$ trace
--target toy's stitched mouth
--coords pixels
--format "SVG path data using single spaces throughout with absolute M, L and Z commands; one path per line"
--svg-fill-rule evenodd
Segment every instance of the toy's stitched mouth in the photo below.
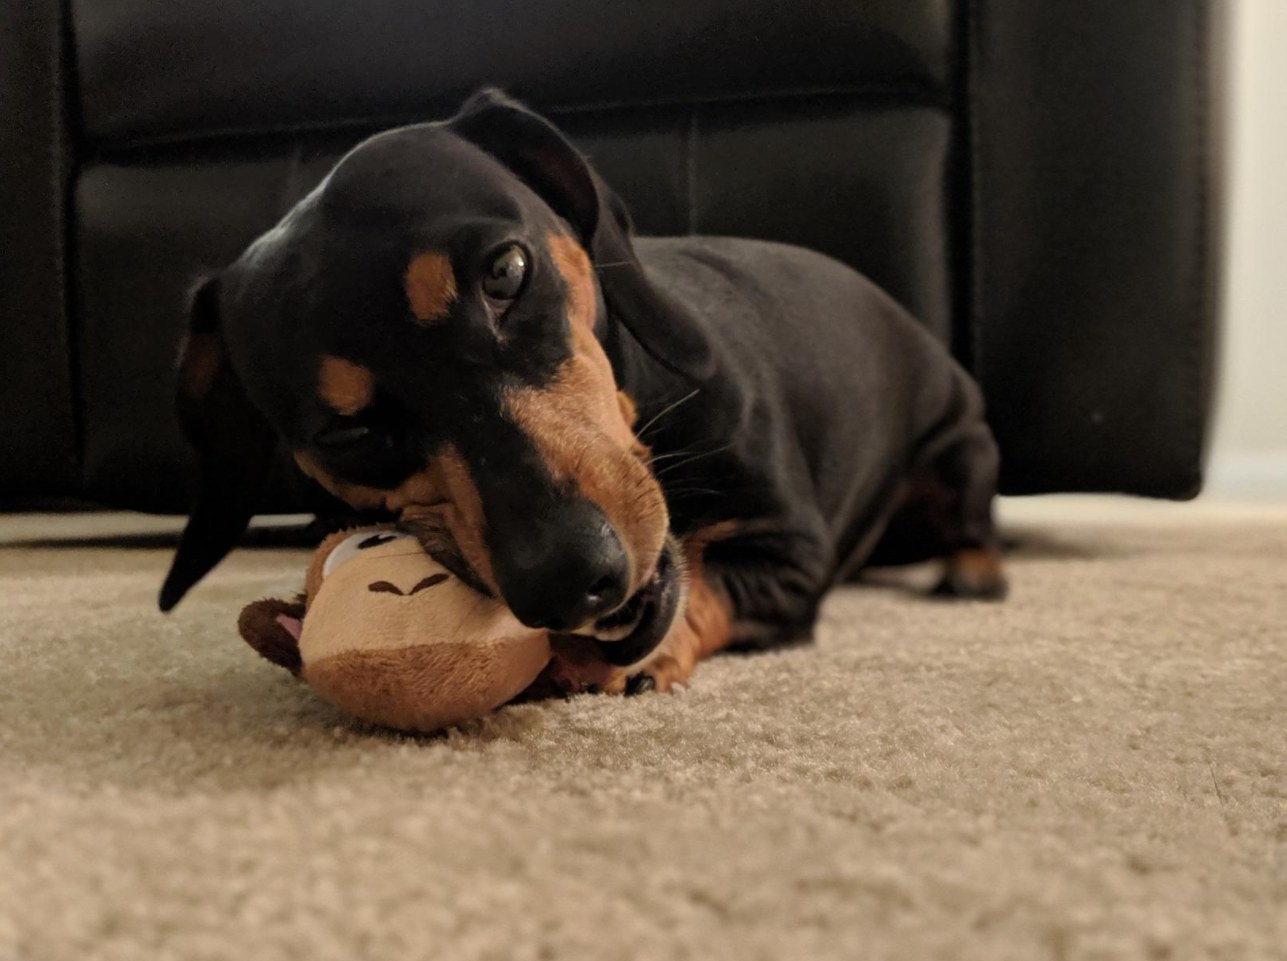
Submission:
M 613 666 L 626 666 L 637 663 L 653 651 L 669 630 L 679 606 L 682 584 L 676 550 L 672 542 L 668 541 L 659 558 L 655 571 L 649 581 L 617 610 L 594 623 L 592 633 L 583 635 L 594 642 L 600 656 Z

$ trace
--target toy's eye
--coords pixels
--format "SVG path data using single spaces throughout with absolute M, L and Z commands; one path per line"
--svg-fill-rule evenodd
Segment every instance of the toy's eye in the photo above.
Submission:
M 413 535 L 399 531 L 383 531 L 373 532 L 368 530 L 356 532 L 340 541 L 332 550 L 323 563 L 322 574 L 323 578 L 329 576 L 335 569 L 364 551 L 396 541 L 407 540 L 418 545 L 418 541 Z
M 485 294 L 490 298 L 497 301 L 509 301 L 515 299 L 521 290 L 527 273 L 528 259 L 525 250 L 516 244 L 509 244 L 496 251 L 482 279 L 482 287 Z

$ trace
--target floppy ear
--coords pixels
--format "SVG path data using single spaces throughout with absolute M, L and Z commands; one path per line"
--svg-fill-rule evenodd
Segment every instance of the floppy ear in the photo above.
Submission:
M 683 305 L 649 281 L 631 246 L 632 225 L 624 204 L 569 141 L 550 122 L 493 88 L 484 88 L 468 100 L 447 127 L 501 161 L 573 227 L 595 266 L 610 316 L 621 323 L 648 353 L 672 371 L 691 380 L 704 380 L 713 372 L 713 359 L 692 315 Z
M 184 342 L 179 363 L 176 409 L 183 433 L 199 457 L 199 493 L 160 594 L 160 610 L 168 611 L 231 550 L 250 521 L 271 464 L 276 438 L 270 426 L 253 406 L 230 363 L 219 320 L 219 280 L 209 278 L 198 287 L 192 301 L 189 332 Z
M 253 602 L 243 609 L 238 620 L 238 629 L 243 639 L 264 658 L 298 675 L 302 664 L 298 643 L 305 611 L 304 600 L 300 597 L 293 601 L 269 598 Z

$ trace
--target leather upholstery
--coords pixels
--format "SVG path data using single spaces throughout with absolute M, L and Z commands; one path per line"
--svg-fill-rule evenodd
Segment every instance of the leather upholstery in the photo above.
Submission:
M 869 89 L 944 90 L 950 71 L 953 0 L 811 0 L 801 3 L 772 0 L 686 0 L 682 2 L 559 0 L 519 3 L 508 0 L 330 0 L 203 3 L 179 0 L 75 0 L 72 5 L 85 132 L 96 140 L 189 136 L 231 131 L 263 132 L 378 120 L 389 123 L 448 111 L 479 85 L 494 83 L 545 107 L 602 107 L 617 103 L 751 97 L 782 92 Z
M 66 307 L 64 299 L 66 146 L 61 76 L 62 38 L 56 4 L 0 4 L 0 143 L 0 180 L 3 202 L 0 206 L 0 385 L 0 497 L 9 492 L 64 494 L 77 488 L 77 445 Z
M 1201 457 L 1210 402 L 1215 275 L 1212 93 L 1208 91 L 1214 25 L 1205 4 L 1091 0 L 1070 4 L 991 0 L 971 25 L 978 55 L 972 85 L 974 126 L 973 365 L 988 395 L 992 423 L 1005 456 L 1005 487 L 1014 491 L 1048 490 L 1052 477 L 1068 490 L 1118 490 L 1165 496 L 1196 495 L 1201 483 Z
M 382 125 L 446 115 L 464 92 L 484 81 L 504 83 L 556 118 L 625 197 L 644 233 L 737 233 L 807 244 L 857 265 L 902 300 L 980 376 L 1002 448 L 1007 491 L 1120 490 L 1176 498 L 1196 491 L 1208 416 L 1214 309 L 1213 82 L 1218 23 L 1207 0 L 1086 0 L 905 0 L 603 4 L 580 0 L 452 5 L 436 2 L 210 4 L 154 0 L 70 4 L 37 1 L 0 12 L 0 97 L 20 122 L 0 128 L 0 160 L 18 191 L 0 215 L 0 235 L 14 258 L 0 293 L 1 499 L 72 495 L 112 506 L 179 512 L 188 506 L 187 458 L 171 413 L 172 371 L 187 289 L 202 272 L 221 267 L 310 187 L 351 143 Z M 298 509 L 300 496 L 282 479 L 264 509 Z

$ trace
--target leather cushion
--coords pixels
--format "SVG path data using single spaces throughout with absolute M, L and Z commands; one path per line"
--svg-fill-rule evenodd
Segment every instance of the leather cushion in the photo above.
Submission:
M 865 90 L 902 91 L 921 98 L 941 98 L 952 72 L 953 0 L 816 0 L 807 4 L 744 0 L 733 8 L 724 0 L 643 3 L 561 0 L 518 5 L 500 0 L 391 0 L 230 3 L 206 3 L 195 0 L 73 0 L 72 12 L 84 128 L 90 139 L 113 141 L 412 119 L 444 111 L 477 86 L 493 82 L 544 107 L 740 97 L 790 91 Z
M 991 422 L 1003 452 L 1002 489 L 1008 493 L 1118 490 L 1163 497 L 1193 497 L 1199 490 L 1211 394 L 1215 303 L 1217 147 L 1211 138 L 1219 129 L 1207 83 L 1220 73 L 1210 63 L 1218 48 L 1205 2 L 1158 3 L 1153 0 L 1084 0 L 1075 4 L 993 0 L 988 18 L 976 25 L 980 62 L 974 90 L 974 367 L 989 400 Z
M 806 244 L 852 262 L 922 314 L 937 333 L 947 335 L 948 237 L 945 192 L 949 120 L 938 111 L 873 108 L 828 100 L 759 116 L 732 107 L 677 107 L 584 114 L 559 120 L 631 206 L 643 233 L 747 233 Z M 84 472 L 87 495 L 106 504 L 183 512 L 190 497 L 186 452 L 172 415 L 173 365 L 183 328 L 185 292 L 203 271 L 220 268 L 318 181 L 346 147 L 349 140 L 311 138 L 250 148 L 185 148 L 128 162 L 98 163 L 83 172 L 76 192 L 79 325 L 76 339 L 85 430 Z M 302 505 L 282 483 L 264 501 L 263 510 L 296 510 Z M 755 177 L 744 160 L 751 153 L 762 160 Z
M 59 73 L 61 38 L 54 4 L 18 3 L 0 5 L 0 156 L 4 201 L 0 214 L 0 249 L 3 253 L 0 286 L 0 499 L 49 497 L 75 494 L 78 486 L 77 441 L 64 293 L 64 188 L 68 167 L 62 133 L 62 90 Z

